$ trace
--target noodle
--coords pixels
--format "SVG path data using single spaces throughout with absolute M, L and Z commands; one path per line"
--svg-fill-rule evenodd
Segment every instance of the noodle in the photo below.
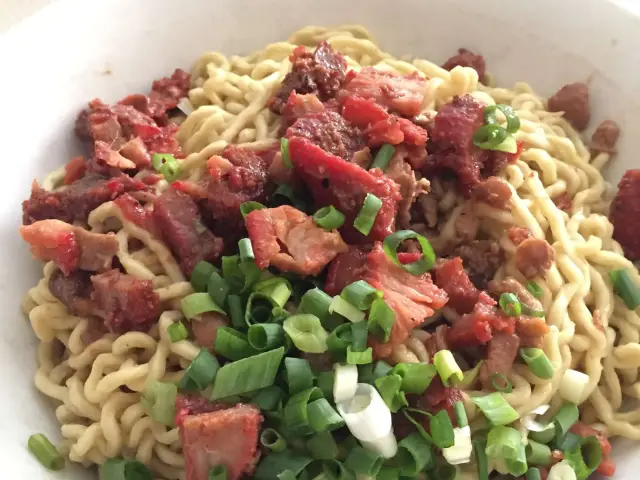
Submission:
M 535 278 L 543 293 L 541 300 L 551 329 L 542 346 L 556 373 L 548 381 L 535 377 L 524 365 L 516 365 L 510 379 L 515 389 L 504 397 L 521 415 L 550 402 L 553 411 L 559 408 L 558 388 L 565 369 L 574 368 L 587 374 L 590 380 L 582 408 L 583 418 L 611 434 L 640 440 L 640 409 L 623 413 L 624 395 L 640 398 L 640 317 L 615 296 L 607 272 L 617 268 L 628 268 L 634 281 L 640 284 L 640 276 L 612 236 L 613 228 L 606 216 L 604 197 L 609 188 L 599 171 L 611 158 L 606 152 L 592 157 L 578 134 L 559 114 L 547 112 L 545 102 L 523 82 L 510 89 L 488 87 L 480 83 L 475 70 L 458 66 L 450 72 L 424 59 L 399 60 L 380 50 L 364 27 L 349 25 L 334 28 L 308 27 L 295 32 L 287 42 L 276 43 L 245 57 L 228 57 L 216 52 L 203 54 L 194 64 L 189 99 L 195 110 L 181 123 L 177 137 L 187 154 L 181 168 L 185 177 L 194 181 L 204 176 L 206 159 L 233 143 L 260 150 L 277 142 L 280 119 L 265 106 L 291 67 L 288 57 L 299 43 L 310 48 L 323 39 L 345 55 L 350 69 L 372 66 L 402 73 L 418 72 L 431 78 L 423 105 L 423 114 L 430 115 L 457 95 L 471 94 L 482 104 L 511 104 L 522 122 L 515 139 L 525 142 L 520 159 L 502 172 L 512 191 L 513 209 L 506 211 L 465 200 L 449 189 L 438 204 L 438 216 L 444 220 L 438 237 L 431 242 L 436 246 L 449 244 L 456 234 L 457 217 L 472 212 L 480 221 L 480 231 L 503 246 L 508 259 L 495 276 L 500 279 L 510 276 L 527 283 L 514 264 L 515 247 L 505 233 L 510 226 L 527 227 L 536 238 L 546 239 L 556 252 L 556 263 L 544 278 Z M 48 281 L 56 266 L 51 262 L 45 265 L 43 278 L 27 295 L 22 305 L 40 342 L 35 384 L 39 391 L 53 400 L 69 459 L 88 466 L 115 456 L 135 458 L 149 465 L 160 479 L 183 479 L 184 460 L 178 431 L 153 422 L 139 401 L 148 379 L 177 381 L 201 349 L 187 340 L 171 343 L 166 328 L 183 316 L 179 310 L 164 310 L 157 325 L 147 333 L 106 334 L 87 345 L 83 342 L 90 320 L 71 315 L 48 289 Z M 193 292 L 167 246 L 148 232 L 126 220 L 119 208 L 111 201 L 92 211 L 87 222 L 93 232 L 117 231 L 118 259 L 127 273 L 141 280 L 151 280 L 165 306 Z M 428 362 L 429 356 L 424 345 L 426 332 L 416 331 L 404 344 L 398 345 L 390 357 L 394 363 Z M 463 392 L 470 420 L 483 423 L 469 397 L 479 392 L 470 388 Z M 570 214 L 558 209 L 551 198 L 566 193 L 573 203 Z M 50 190 L 60 184 L 64 171 L 59 170 L 49 176 L 43 185 Z M 450 321 L 457 316 L 447 308 L 441 314 Z M 138 239 L 143 246 L 130 250 L 130 239 Z

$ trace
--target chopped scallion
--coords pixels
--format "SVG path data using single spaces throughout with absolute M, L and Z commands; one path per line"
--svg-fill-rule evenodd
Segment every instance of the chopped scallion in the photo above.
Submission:
M 151 480 L 154 478 L 151 472 L 147 466 L 140 462 L 135 460 L 127 460 L 120 458 L 108 458 L 102 467 L 102 480 Z
M 205 292 L 207 288 L 210 275 L 217 270 L 211 263 L 204 261 L 200 261 L 194 267 L 191 275 L 190 282 L 196 292 Z
M 519 316 L 522 311 L 522 306 L 516 295 L 512 293 L 504 293 L 500 295 L 499 304 L 500 306 L 507 316 Z
M 392 328 L 395 321 L 395 313 L 382 298 L 377 298 L 372 302 L 367 321 L 367 327 L 369 332 L 380 341 L 383 343 L 387 343 L 390 337 Z
M 579 411 L 577 405 L 567 402 L 563 404 L 563 405 L 553 418 L 553 422 L 555 426 L 555 430 L 556 440 L 560 439 L 566 435 L 569 430 L 579 419 Z
M 536 348 L 522 348 L 520 351 L 520 355 L 527 365 L 533 374 L 542 379 L 550 379 L 553 377 L 554 371 L 552 364 L 542 349 Z
M 327 340 L 329 335 L 324 329 L 318 317 L 311 314 L 298 314 L 291 316 L 284 320 L 283 327 L 288 336 L 290 337 L 294 344 L 300 351 L 310 353 L 322 353 L 328 350 Z
M 427 238 L 411 230 L 401 230 L 389 235 L 384 239 L 383 248 L 387 256 L 397 265 L 403 269 L 414 275 L 420 275 L 430 270 L 435 261 L 435 253 Z M 403 242 L 410 239 L 417 240 L 422 250 L 422 254 L 421 258 L 414 262 L 407 264 L 401 263 L 398 258 L 398 249 Z
M 247 341 L 252 348 L 257 351 L 267 351 L 284 345 L 285 336 L 282 325 L 275 323 L 269 324 L 254 324 L 249 327 L 247 335 Z
M 527 290 L 536 298 L 541 298 L 543 294 L 543 290 L 542 289 L 537 283 L 533 281 L 529 281 L 526 286 Z
M 287 442 L 278 431 L 272 428 L 265 428 L 260 435 L 260 443 L 269 450 L 277 452 L 281 452 L 285 450 L 287 446 Z
M 376 196 L 370 193 L 367 193 L 363 204 L 357 216 L 354 221 L 353 227 L 365 236 L 369 234 L 375 222 L 378 213 L 382 206 L 382 201 Z
M 309 363 L 306 359 L 291 357 L 286 357 L 284 360 L 284 367 L 290 395 L 312 388 L 314 384 L 315 377 Z
M 471 397 L 471 400 L 478 406 L 485 416 L 494 426 L 505 425 L 511 423 L 519 418 L 519 415 L 504 398 L 498 391 L 490 394 L 482 396 Z
M 176 180 L 180 173 L 180 164 L 173 154 L 155 153 L 152 156 L 152 164 L 155 170 L 164 176 L 167 181 L 171 183 Z
M 436 365 L 423 363 L 398 363 L 390 372 L 401 377 L 402 381 L 401 389 L 407 393 L 416 394 L 422 394 L 426 390 L 437 373 Z
M 284 164 L 286 168 L 292 168 L 293 166 L 290 158 L 289 147 L 289 142 L 287 138 L 286 137 L 282 137 L 280 143 L 280 150 L 282 158 L 283 164 Z
M 423 470 L 429 469 L 435 460 L 435 455 L 431 443 L 425 439 L 418 433 L 414 432 L 399 442 L 398 447 L 398 452 L 396 458 L 402 476 L 414 477 Z
M 243 217 L 244 219 L 250 213 L 256 210 L 259 210 L 267 208 L 261 203 L 253 201 L 247 201 L 249 202 L 245 202 L 240 205 L 240 210 Z
M 613 284 L 615 293 L 622 299 L 629 310 L 635 310 L 640 304 L 640 289 L 633 281 L 628 271 L 624 269 L 618 269 L 610 272 L 610 278 Z
M 379 150 L 376 155 L 370 168 L 379 168 L 384 172 L 388 165 L 395 152 L 395 147 L 390 144 L 384 144 Z
M 181 308 L 183 313 L 188 320 L 207 312 L 216 312 L 226 314 L 224 310 L 218 306 L 208 293 L 199 292 L 197 293 L 193 293 L 181 299 Z
M 162 382 L 149 378 L 146 384 L 145 389 L 142 395 L 140 402 L 142 406 L 153 420 L 166 426 L 173 427 L 175 415 L 175 406 L 178 389 L 175 384 Z
M 53 471 L 58 471 L 63 469 L 65 465 L 65 459 L 47 437 L 43 434 L 32 434 L 28 440 L 28 448 L 42 465 L 46 468 Z
M 433 363 L 445 386 L 449 385 L 450 380 L 461 382 L 464 378 L 464 375 L 454 358 L 452 353 L 448 350 L 439 350 L 434 356 Z
M 336 313 L 344 317 L 348 320 L 355 323 L 363 321 L 365 318 L 365 313 L 349 303 L 340 296 L 334 296 L 329 307 L 329 313 Z
M 174 343 L 184 340 L 188 337 L 188 332 L 186 328 L 182 322 L 178 321 L 173 323 L 167 327 L 167 333 L 171 342 Z
M 345 218 L 344 214 L 339 211 L 332 205 L 318 209 L 313 216 L 314 222 L 320 227 L 328 231 L 331 231 L 340 227 L 344 224 Z
M 219 355 L 234 361 L 254 355 L 256 351 L 249 342 L 247 335 L 235 329 L 227 327 L 219 327 L 216 333 L 216 337 L 214 347 L 215 352 Z
M 511 393 L 513 390 L 513 386 L 509 380 L 504 374 L 500 373 L 494 373 L 491 377 L 491 384 L 495 391 L 503 393 Z
M 194 359 L 185 371 L 180 387 L 187 390 L 197 390 L 201 391 L 207 388 L 213 381 L 220 368 L 218 360 L 206 349 L 201 349 L 199 353 Z
M 370 284 L 363 280 L 359 280 L 346 286 L 342 291 L 340 295 L 343 298 L 350 304 L 363 311 L 368 310 L 371 306 L 374 300 L 383 298 L 383 292 L 374 288 Z

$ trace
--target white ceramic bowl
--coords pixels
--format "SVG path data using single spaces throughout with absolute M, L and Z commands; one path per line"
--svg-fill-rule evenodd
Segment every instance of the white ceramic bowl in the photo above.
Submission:
M 0 195 L 0 227 L 3 240 L 0 252 L 0 302 L 3 312 L 0 353 L 0 478 L 16 480 L 59 478 L 76 479 L 93 478 L 94 473 L 72 468 L 55 475 L 44 471 L 26 449 L 26 440 L 32 432 L 43 432 L 55 439 L 59 436 L 53 409 L 34 387 L 32 379 L 36 366 L 36 339 L 20 310 L 21 297 L 39 278 L 41 269 L 31 258 L 18 233 L 21 216 L 20 202 L 28 196 L 31 180 L 63 164 L 79 150 L 73 132 L 74 117 L 87 101 L 97 96 L 112 102 L 129 93 L 146 91 L 151 81 L 181 67 L 187 68 L 200 53 L 210 50 L 244 54 L 287 36 L 295 29 L 308 24 L 330 25 L 361 22 L 375 34 L 383 48 L 398 55 L 409 53 L 442 62 L 461 45 L 482 53 L 499 84 L 510 87 L 516 80 L 525 80 L 545 96 L 567 82 L 586 81 L 591 85 L 593 124 L 609 116 L 623 126 L 618 158 L 608 171 L 609 180 L 616 181 L 624 170 L 639 165 L 635 136 L 640 130 L 640 17 L 608 0 L 306 0 L 59 0 L 0 39 L 0 93 L 4 112 L 0 119 L 4 175 Z M 640 461 L 637 444 L 620 442 L 614 446 L 619 463 L 616 479 L 637 479 Z M 626 0 L 632 8 L 638 8 L 638 0 Z

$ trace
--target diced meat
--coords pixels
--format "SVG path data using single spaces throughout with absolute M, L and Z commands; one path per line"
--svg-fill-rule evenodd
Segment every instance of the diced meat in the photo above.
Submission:
M 299 94 L 314 94 L 323 102 L 334 97 L 344 81 L 347 66 L 346 61 L 341 53 L 334 51 L 328 43 L 323 41 L 319 44 L 313 53 L 307 52 L 303 46 L 296 48 L 291 56 L 292 69 L 285 77 L 280 88 L 268 102 L 268 106 L 274 113 L 281 114 L 290 95 L 294 91 Z
M 615 154 L 616 152 L 615 146 L 620 134 L 620 128 L 618 124 L 611 120 L 603 120 L 593 133 L 589 146 L 592 152 L 594 153 L 607 152 L 605 153 Z
M 259 409 L 252 405 L 245 405 L 239 404 L 234 407 L 195 415 L 189 415 L 184 418 L 180 431 L 185 459 L 185 470 L 186 480 L 208 480 L 210 468 L 216 465 L 223 465 L 227 467 L 228 480 L 237 480 L 252 473 L 259 457 L 258 442 L 258 437 L 263 418 L 260 413 Z
M 562 210 L 570 214 L 572 207 L 572 201 L 571 197 L 567 191 L 563 193 L 551 198 L 558 209 Z
M 497 271 L 504 262 L 504 253 L 497 242 L 492 240 L 473 240 L 473 241 L 460 245 L 451 252 L 451 256 L 457 256 L 461 257 L 464 266 L 468 273 L 470 278 L 475 286 L 480 289 L 486 288 L 487 282 L 492 279 Z
M 383 350 L 390 350 L 391 345 L 403 342 L 413 329 L 421 325 L 425 320 L 433 315 L 435 310 L 440 308 L 446 304 L 448 299 L 446 292 L 434 285 L 429 274 L 413 275 L 391 261 L 384 251 L 380 243 L 376 243 L 367 257 L 367 266 L 363 280 L 367 281 L 371 286 L 384 292 L 384 298 L 387 305 L 395 312 L 395 319 L 388 344 L 380 345 L 375 345 L 378 355 L 384 356 Z
M 589 88 L 584 82 L 577 82 L 570 84 L 564 85 L 561 89 L 548 99 L 548 110 L 552 112 L 564 112 L 564 116 L 573 127 L 580 131 L 584 130 L 588 125 L 590 118 L 589 95 Z
M 39 221 L 27 226 L 20 227 L 21 236 L 29 244 L 33 256 L 43 261 L 54 261 L 62 271 L 66 274 L 77 268 L 90 271 L 104 271 L 111 268 L 112 260 L 118 249 L 118 243 L 113 233 L 102 234 L 90 232 L 81 227 L 74 226 L 58 220 L 52 219 Z
M 516 246 L 520 245 L 523 241 L 533 237 L 532 233 L 528 228 L 524 227 L 512 226 L 507 230 L 508 237 L 512 242 Z
M 435 267 L 435 283 L 446 292 L 449 297 L 448 306 L 453 308 L 460 314 L 470 313 L 473 309 L 479 298 L 480 292 L 473 284 L 463 266 L 463 260 L 459 257 L 455 257 L 441 262 Z
M 319 100 L 317 96 L 313 94 L 299 94 L 294 91 L 292 91 L 288 98 L 286 103 L 283 107 L 281 114 L 281 121 L 282 123 L 280 131 L 283 133 L 300 118 L 313 113 L 320 113 L 326 110 L 323 103 Z
M 496 390 L 493 385 L 494 375 L 499 374 L 503 375 L 508 379 L 511 373 L 520 345 L 520 341 L 519 337 L 513 334 L 503 333 L 497 333 L 490 341 L 488 345 L 488 353 L 486 359 L 480 368 L 479 377 L 483 388 L 487 390 Z
M 152 282 L 148 280 L 140 280 L 132 276 L 114 269 L 91 277 L 93 288 L 91 299 L 95 303 L 96 309 L 105 320 L 105 324 L 111 332 L 122 334 L 126 332 L 135 330 L 142 331 L 147 331 L 151 324 L 158 319 L 160 312 L 160 298 L 153 288 Z
M 442 66 L 442 68 L 449 71 L 458 66 L 472 68 L 476 71 L 481 82 L 485 81 L 486 66 L 485 61 L 482 55 L 474 53 L 464 48 L 460 48 L 457 54 L 449 58 Z
M 86 317 L 93 313 L 93 307 L 90 298 L 92 287 L 90 279 L 91 273 L 81 270 L 74 270 L 69 275 L 65 275 L 61 270 L 55 270 L 52 274 L 49 280 L 48 287 L 52 295 L 62 302 L 71 314 Z
M 374 98 L 365 98 L 355 95 L 343 97 L 343 109 L 342 114 L 345 119 L 354 125 L 363 129 L 372 124 L 386 120 L 389 116 L 388 112 L 381 106 L 375 102 Z
M 71 159 L 65 166 L 65 175 L 63 181 L 64 184 L 67 185 L 71 184 L 85 175 L 86 171 L 86 164 L 84 158 L 81 156 L 76 156 Z
M 51 219 L 57 219 L 69 223 L 84 222 L 91 211 L 106 202 L 110 201 L 127 192 L 144 190 L 148 187 L 141 182 L 124 175 L 113 178 L 109 178 L 98 174 L 88 174 L 72 184 L 58 190 L 51 192 L 44 190 L 34 181 L 30 198 L 22 203 L 23 213 L 23 223 L 27 225 L 40 220 Z
M 447 411 L 454 426 L 457 425 L 453 406 L 463 399 L 462 395 L 459 389 L 451 387 L 445 387 L 440 379 L 437 375 L 431 382 L 429 386 L 423 394 L 418 398 L 417 407 L 430 413 L 435 414 L 443 409 Z M 425 428 L 429 428 L 429 417 L 424 416 Z
M 178 127 L 175 123 L 171 123 L 161 128 L 159 132 L 155 132 L 148 136 L 140 136 L 135 138 L 142 138 L 149 155 L 156 153 L 172 154 L 177 158 L 184 158 L 184 153 L 176 137 Z M 139 165 L 147 165 L 140 160 L 142 153 L 138 152 L 135 159 L 133 156 L 127 156 Z M 122 153 L 129 152 L 127 149 L 127 143 L 121 151 Z
M 408 227 L 411 219 L 410 208 L 418 196 L 428 191 L 425 187 L 425 182 L 419 182 L 416 178 L 415 174 L 411 166 L 406 160 L 408 153 L 403 147 L 398 147 L 390 161 L 385 172 L 386 176 L 395 182 L 400 188 L 401 199 L 398 206 L 397 224 Z
M 120 209 L 126 219 L 143 229 L 146 230 L 155 235 L 159 233 L 157 230 L 155 223 L 153 210 L 142 206 L 139 201 L 129 194 L 124 194 L 116 199 L 114 202 L 116 206 Z
M 256 210 L 247 215 L 246 220 L 247 229 L 252 243 L 257 265 L 262 269 L 272 265 L 283 271 L 294 272 L 304 276 L 309 275 L 318 275 L 330 261 L 340 253 L 346 252 L 348 248 L 337 231 L 329 232 L 317 226 L 311 217 L 290 206 L 285 205 L 277 208 Z
M 132 161 L 126 158 L 116 150 L 112 150 L 106 142 L 96 141 L 94 145 L 95 151 L 95 156 L 96 160 L 99 165 L 106 165 L 123 170 L 136 168 L 136 164 Z
M 609 218 L 614 227 L 613 238 L 619 242 L 624 250 L 625 256 L 631 261 L 635 261 L 640 260 L 640 223 L 638 220 L 640 217 L 640 169 L 634 169 L 626 171 L 618 185 L 618 191 L 614 199 L 611 204 Z
M 179 427 L 182 427 L 186 417 L 190 415 L 198 415 L 217 411 L 228 408 L 228 405 L 220 402 L 213 402 L 202 396 L 195 394 L 178 394 L 176 398 L 175 405 L 176 414 L 174 424 Z
M 366 261 L 368 252 L 357 246 L 350 246 L 347 252 L 337 255 L 335 259 L 330 263 L 324 289 L 330 295 L 338 295 L 348 285 L 363 278 L 365 272 L 367 267 Z
M 541 348 L 543 344 L 543 340 L 549 329 L 544 318 L 524 315 L 522 315 L 516 318 L 516 333 L 520 339 L 522 348 Z
M 471 312 L 464 315 L 455 321 L 447 333 L 447 342 L 451 349 L 457 350 L 485 344 L 490 341 L 495 332 L 515 333 L 515 319 L 511 317 L 507 317 L 498 311 L 495 306 L 496 302 L 484 292 L 480 292 L 478 301 Z
M 592 436 L 597 438 L 600 443 L 603 456 L 602 460 L 595 472 L 607 477 L 612 477 L 615 473 L 615 462 L 610 458 L 612 449 L 610 443 L 605 435 L 599 431 L 581 422 L 576 422 L 570 429 L 571 432 L 584 438 Z
M 149 96 L 150 102 L 150 108 L 152 115 L 161 126 L 167 122 L 166 112 L 176 108 L 181 98 L 187 97 L 190 86 L 190 75 L 185 71 L 181 69 L 176 69 L 170 77 L 165 77 L 154 81 L 152 85 L 152 91 Z
M 342 158 L 348 161 L 351 160 L 355 153 L 366 147 L 362 134 L 358 128 L 348 124 L 340 114 L 330 111 L 325 111 L 318 113 L 312 113 L 299 118 L 292 126 L 287 129 L 286 138 L 299 137 L 305 138 L 325 151 L 331 154 Z
M 373 99 L 380 105 L 387 108 L 391 111 L 409 117 L 418 115 L 421 111 L 427 84 L 427 80 L 417 72 L 401 75 L 391 72 L 379 70 L 372 67 L 366 67 L 357 72 L 350 71 L 338 96 L 341 101 L 353 95 L 357 95 L 366 99 Z
M 223 248 L 223 242 L 204 226 L 195 203 L 189 196 L 172 188 L 170 188 L 160 196 L 155 199 L 153 212 L 155 223 L 174 254 L 179 258 L 181 269 L 186 275 L 190 275 L 196 264 L 201 260 L 214 261 L 218 258 Z
M 552 246 L 544 239 L 530 238 L 525 240 L 517 246 L 515 256 L 515 265 L 525 277 L 530 279 L 539 276 L 544 276 L 554 263 L 555 259 L 555 252 Z
M 459 188 L 464 195 L 470 195 L 474 187 L 484 178 L 496 175 L 511 161 L 515 160 L 519 156 L 519 152 L 513 154 L 497 151 L 480 149 L 473 144 L 473 135 L 484 123 L 483 113 L 485 107 L 476 101 L 470 94 L 462 97 L 456 97 L 438 111 L 433 123 L 433 127 L 430 131 L 429 155 L 425 168 L 428 173 L 454 172 Z
M 434 332 L 426 339 L 424 343 L 430 358 L 432 361 L 437 351 L 448 350 L 449 348 L 447 338 L 449 326 L 447 325 L 439 325 Z
M 516 295 L 521 303 L 533 311 L 543 311 L 543 307 L 539 300 L 532 295 L 519 281 L 512 277 L 507 277 L 500 281 L 494 280 L 490 281 L 488 287 L 490 293 L 495 296 L 498 297 L 504 293 L 512 293 Z
M 201 315 L 200 318 L 194 319 L 190 322 L 194 337 L 195 343 L 200 346 L 212 350 L 215 344 L 218 329 L 221 327 L 228 326 L 228 321 L 224 315 L 214 312 L 209 312 Z
M 329 154 L 305 139 L 294 137 L 288 142 L 292 162 L 298 175 L 311 191 L 317 207 L 332 205 L 345 215 L 345 225 L 341 230 L 343 237 L 350 243 L 360 243 L 381 240 L 394 231 L 395 220 L 398 202 L 401 198 L 398 185 L 377 169 L 367 171 L 334 155 Z M 354 229 L 353 223 L 361 208 L 368 193 L 373 194 L 381 200 L 382 204 L 369 235 L 365 236 Z
M 489 177 L 476 185 L 472 191 L 472 197 L 477 201 L 486 203 L 495 208 L 502 210 L 509 210 L 511 205 L 512 192 L 507 183 L 499 177 Z

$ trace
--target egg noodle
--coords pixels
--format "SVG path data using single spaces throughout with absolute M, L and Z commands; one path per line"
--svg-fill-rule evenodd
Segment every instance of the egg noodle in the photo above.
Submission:
M 429 78 L 423 113 L 433 112 L 457 95 L 469 94 L 485 105 L 500 103 L 512 106 L 522 122 L 515 139 L 524 141 L 524 149 L 517 163 L 509 164 L 501 174 L 513 191 L 511 211 L 497 209 L 448 193 L 440 199 L 438 209 L 444 223 L 436 244 L 454 240 L 457 216 L 470 211 L 481 221 L 480 229 L 503 247 L 507 259 L 496 275 L 497 280 L 510 276 L 527 283 L 514 264 L 515 245 L 506 236 L 508 226 L 526 226 L 535 237 L 548 240 L 555 251 L 556 262 L 543 278 L 534 279 L 544 292 L 541 299 L 550 329 L 542 347 L 554 367 L 553 379 L 543 380 L 532 374 L 525 364 L 515 364 L 510 380 L 514 389 L 504 397 L 522 416 L 542 404 L 550 404 L 552 413 L 563 404 L 557 390 L 565 370 L 571 367 L 589 375 L 589 383 L 581 407 L 581 419 L 608 435 L 640 440 L 640 409 L 625 410 L 626 397 L 640 398 L 640 317 L 615 295 L 607 272 L 620 268 L 628 269 L 635 283 L 640 284 L 639 273 L 612 238 L 613 227 L 606 217 L 610 187 L 599 172 L 611 157 L 606 152 L 591 156 L 577 132 L 559 114 L 546 111 L 546 102 L 522 82 L 512 89 L 492 88 L 479 83 L 476 70 L 458 66 L 450 72 L 424 59 L 396 58 L 380 50 L 364 27 L 348 25 L 334 28 L 306 27 L 293 34 L 287 42 L 276 43 L 245 57 L 208 53 L 198 58 L 193 69 L 189 99 L 194 109 L 181 124 L 178 138 L 187 156 L 181 167 L 184 178 L 201 179 L 207 159 L 232 143 L 259 150 L 277 142 L 280 119 L 265 105 L 290 69 L 289 56 L 299 44 L 312 48 L 323 39 L 345 55 L 349 68 L 357 70 L 365 66 L 406 73 L 417 71 Z M 82 340 L 91 320 L 71 315 L 48 289 L 49 278 L 56 268 L 52 262 L 45 265 L 43 278 L 26 296 L 23 307 L 40 342 L 35 386 L 54 401 L 63 439 L 61 450 L 73 461 L 87 466 L 104 463 L 108 457 L 136 458 L 150 467 L 159 479 L 184 479 L 184 462 L 178 430 L 156 423 L 147 415 L 139 400 L 149 378 L 175 383 L 201 349 L 188 340 L 171 343 L 167 333 L 168 325 L 183 318 L 178 301 L 193 291 L 168 248 L 156 237 L 126 220 L 117 206 L 110 201 L 93 210 L 87 223 L 93 232 L 116 231 L 119 244 L 118 258 L 128 275 L 152 281 L 161 300 L 174 309 L 164 311 L 149 333 L 107 334 L 87 345 Z M 418 329 L 404 344 L 398 345 L 390 358 L 396 362 L 423 362 L 429 359 L 423 341 L 427 333 Z M 483 427 L 484 418 L 469 399 L 474 391 L 464 391 L 465 403 L 472 427 Z M 562 212 L 551 199 L 564 192 L 572 199 L 571 213 Z M 50 189 L 60 184 L 60 174 L 53 173 L 43 184 Z M 129 240 L 138 239 L 144 246 L 133 250 L 129 248 Z M 441 314 L 453 321 L 456 314 L 446 309 Z M 160 192 L 169 185 L 163 180 L 155 186 Z M 596 314 L 603 328 L 593 321 Z

